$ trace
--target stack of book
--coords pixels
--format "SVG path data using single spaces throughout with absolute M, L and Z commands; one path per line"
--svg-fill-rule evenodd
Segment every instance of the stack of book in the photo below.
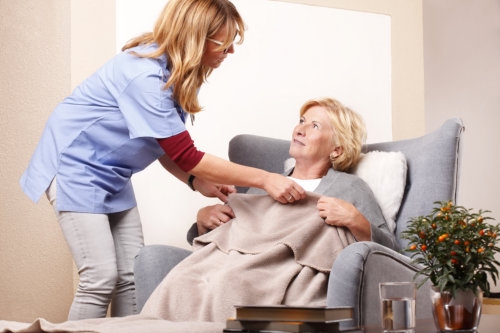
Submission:
M 242 332 L 246 333 L 269 332 L 320 333 L 335 333 L 339 332 L 339 322 L 345 320 L 350 320 L 353 316 L 353 311 L 352 307 L 308 307 L 283 306 L 278 305 L 276 306 L 236 306 L 236 317 L 227 320 L 224 333 L 235 333 Z

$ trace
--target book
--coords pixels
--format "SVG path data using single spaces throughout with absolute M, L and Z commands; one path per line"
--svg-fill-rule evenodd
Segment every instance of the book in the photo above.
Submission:
M 247 329 L 236 329 L 224 328 L 222 333 L 285 333 L 282 331 L 271 331 L 267 330 L 263 331 Z M 354 328 L 352 328 L 344 329 L 337 332 L 341 333 L 365 333 L 365 329 L 358 327 Z
M 244 329 L 246 328 L 240 329 L 235 329 L 225 328 L 224 330 L 223 328 L 223 333 L 290 333 L 293 331 L 284 331 L 267 330 L 262 330 Z M 322 331 L 317 331 L 319 332 L 313 331 L 304 331 L 304 333 L 325 333 Z M 334 333 L 343 333 L 343 331 L 334 331 Z M 359 333 L 363 333 L 365 332 L 361 332 Z
M 235 306 L 236 312 L 236 319 L 250 321 L 248 320 L 259 321 L 288 321 L 311 322 L 328 322 L 345 320 L 349 320 L 353 318 L 353 307 L 303 307 L 279 305 L 274 305 L 272 306 Z
M 226 321 L 226 329 L 231 330 L 247 332 L 254 332 L 252 331 L 261 332 L 272 332 L 276 331 L 280 332 L 303 333 L 308 332 L 335 333 L 339 332 L 339 321 L 331 322 L 312 322 L 290 321 L 245 321 L 231 318 Z

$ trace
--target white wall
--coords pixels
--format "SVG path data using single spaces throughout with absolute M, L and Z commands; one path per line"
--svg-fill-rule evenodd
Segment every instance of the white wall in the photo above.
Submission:
M 297 120 L 299 107 L 310 97 L 329 96 L 337 98 L 362 114 L 369 130 L 368 142 L 392 140 L 391 101 L 391 18 L 385 15 L 264 0 L 233 0 L 248 27 L 243 45 L 236 45 L 234 54 L 229 56 L 221 67 L 214 72 L 200 92 L 200 100 L 205 110 L 196 116 L 195 127 L 187 126 L 199 149 L 223 157 L 227 157 L 227 143 L 236 134 L 249 133 L 288 139 Z M 143 223 L 146 243 L 164 243 L 186 247 L 185 232 L 195 220 L 197 208 L 216 201 L 192 192 L 184 185 L 168 174 L 156 163 L 133 178 Z M 131 37 L 151 29 L 165 2 L 161 0 L 148 1 L 131 0 L 117 2 L 117 46 L 118 50 Z

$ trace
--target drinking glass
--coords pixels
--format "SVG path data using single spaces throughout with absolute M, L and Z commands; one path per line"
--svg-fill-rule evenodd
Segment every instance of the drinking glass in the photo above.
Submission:
M 380 299 L 381 305 L 381 311 L 382 327 L 385 333 L 407 333 L 414 332 L 416 319 L 415 318 L 416 286 L 415 282 L 384 282 L 379 284 Z

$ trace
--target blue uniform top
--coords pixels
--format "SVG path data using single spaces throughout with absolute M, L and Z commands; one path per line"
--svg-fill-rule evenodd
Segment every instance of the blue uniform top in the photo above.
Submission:
M 56 175 L 57 191 L 56 210 L 63 211 L 98 213 L 109 213 L 121 211 L 134 207 L 136 203 L 131 181 L 132 174 L 142 170 L 165 153 L 155 139 L 171 137 L 186 130 L 184 120 L 187 115 L 173 99 L 171 88 L 164 90 L 164 85 L 170 74 L 167 68 L 167 60 L 165 56 L 158 59 L 140 58 L 129 52 L 133 51 L 144 54 L 156 50 L 157 45 L 139 46 L 118 54 L 76 88 L 71 95 L 62 101 L 55 109 L 49 118 L 41 138 L 26 170 L 22 176 L 20 182 L 22 189 L 36 203 Z

